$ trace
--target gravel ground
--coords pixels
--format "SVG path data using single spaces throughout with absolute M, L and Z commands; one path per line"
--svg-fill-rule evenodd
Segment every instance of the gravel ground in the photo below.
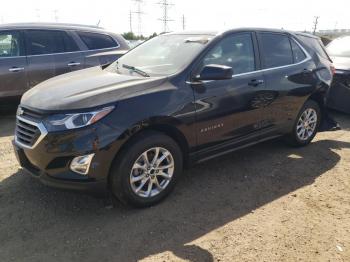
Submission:
M 218 158 L 187 170 L 171 196 L 155 207 L 139 210 L 116 206 L 112 208 L 108 199 L 100 199 L 72 192 L 61 191 L 46 187 L 20 170 L 11 148 L 11 142 L 14 125 L 14 114 L 0 115 L 0 261 L 135 261 L 139 260 L 150 261 L 350 261 L 350 117 L 340 114 L 334 114 L 344 130 L 319 134 L 310 146 L 299 149 L 287 147 L 281 140 L 271 141 Z

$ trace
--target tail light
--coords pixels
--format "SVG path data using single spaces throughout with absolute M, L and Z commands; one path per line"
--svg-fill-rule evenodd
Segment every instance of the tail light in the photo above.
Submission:
M 336 69 L 332 63 L 330 66 L 330 68 L 332 75 L 335 75 Z

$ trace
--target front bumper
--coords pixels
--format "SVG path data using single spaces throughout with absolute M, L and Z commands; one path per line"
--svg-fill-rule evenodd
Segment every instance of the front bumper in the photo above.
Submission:
M 101 194 L 107 192 L 107 179 L 102 179 L 98 180 L 89 178 L 83 179 L 76 179 L 78 176 L 71 171 L 66 171 L 66 178 L 64 179 L 51 176 L 43 170 L 33 165 L 28 159 L 23 149 L 19 147 L 13 142 L 14 151 L 17 159 L 22 169 L 37 179 L 38 179 L 44 184 L 56 188 L 70 190 L 81 191 L 89 193 L 94 193 Z M 71 172 L 71 180 L 69 177 L 69 172 Z
M 25 147 L 15 139 L 13 143 L 15 152 L 18 160 L 22 168 L 47 185 L 58 188 L 67 189 L 96 192 L 97 191 L 107 191 L 108 187 L 108 177 L 110 167 L 120 147 L 121 142 L 117 139 L 120 135 L 113 126 L 101 121 L 89 127 L 73 130 L 67 130 L 59 132 L 48 132 L 43 139 L 33 147 Z M 88 155 L 89 154 L 94 154 L 92 161 L 86 174 L 80 174 L 71 170 L 70 166 L 74 158 L 80 156 Z

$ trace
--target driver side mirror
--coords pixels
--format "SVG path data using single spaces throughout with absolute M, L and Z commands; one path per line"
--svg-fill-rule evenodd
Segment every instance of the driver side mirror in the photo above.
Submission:
M 232 79 L 233 74 L 233 70 L 232 67 L 227 66 L 223 65 L 211 64 L 203 67 L 202 71 L 200 73 L 196 78 L 196 80 L 223 80 Z

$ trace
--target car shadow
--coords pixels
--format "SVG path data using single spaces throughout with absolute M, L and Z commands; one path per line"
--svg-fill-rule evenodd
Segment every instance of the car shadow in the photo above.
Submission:
M 36 261 L 49 260 L 70 261 L 74 260 L 85 261 L 134 261 L 167 251 L 180 258 L 190 261 L 214 261 L 212 253 L 190 242 L 208 233 L 300 188 L 313 184 L 317 178 L 332 168 L 341 160 L 335 149 L 350 148 L 350 143 L 330 140 L 317 141 L 304 148 L 288 148 L 279 139 L 249 148 L 203 163 L 185 171 L 174 192 L 164 201 L 158 205 L 147 209 L 132 209 L 117 205 L 113 209 L 107 199 L 99 199 L 77 193 L 61 191 L 46 187 L 20 170 L 0 183 L 0 221 L 0 241 L 1 245 L 0 257 L 9 257 L 22 261 Z
M 15 119 L 16 109 L 12 108 L 13 109 L 1 109 L 0 107 L 0 137 L 10 136 L 14 134 L 15 124 Z

